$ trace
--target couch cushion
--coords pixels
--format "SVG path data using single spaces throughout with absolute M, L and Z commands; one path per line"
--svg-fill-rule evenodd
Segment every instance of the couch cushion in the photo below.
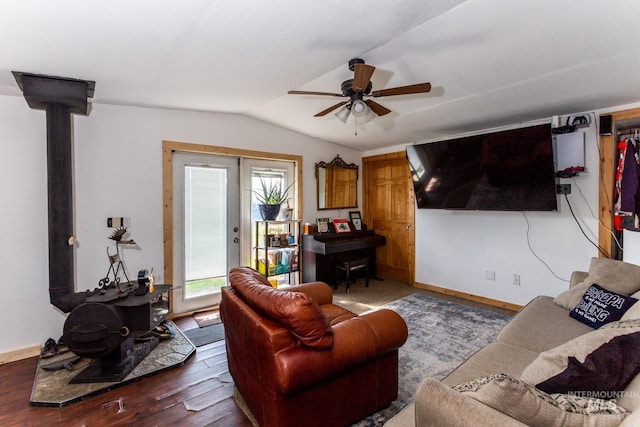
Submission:
M 598 399 L 584 398 L 560 394 L 550 395 L 524 382 L 505 374 L 496 374 L 480 378 L 454 387 L 454 389 L 477 400 L 530 426 L 546 427 L 551 426 L 618 426 L 629 413 L 613 401 Z
M 602 392 L 623 390 L 640 371 L 640 355 L 637 351 L 640 341 L 640 320 L 613 322 L 590 333 L 574 339 L 554 349 L 542 353 L 522 372 L 521 379 L 545 391 L 552 393 L 565 393 L 571 391 L 581 392 L 598 391 Z
M 625 312 L 620 320 L 640 319 L 640 303 L 635 303 Z M 640 291 L 631 295 L 631 297 L 640 300 Z
M 521 374 L 524 369 L 538 356 L 538 353 L 524 348 L 515 346 L 508 344 L 494 342 L 480 349 L 449 374 L 442 382 L 451 386 L 469 381 L 475 378 L 501 372 L 517 377 Z
M 629 411 L 640 411 L 640 375 L 636 375 L 636 376 L 626 388 L 623 392 L 614 394 L 616 398 L 618 405 L 623 407 Z
M 621 261 L 604 258 L 592 258 L 589 269 L 589 273 L 587 277 L 582 283 L 572 287 L 558 295 L 555 299 L 555 302 L 566 309 L 571 310 L 579 303 L 582 296 L 587 289 L 593 284 L 597 284 L 606 289 L 612 291 L 628 296 L 640 290 L 640 266 Z
M 585 292 L 580 301 L 570 313 L 571 317 L 595 329 L 599 328 L 605 324 L 615 321 L 620 320 L 623 315 L 638 300 L 629 296 L 622 295 L 605 289 L 596 284 L 592 284 Z
M 555 304 L 552 298 L 547 296 L 539 296 L 530 301 L 503 329 L 496 338 L 496 342 L 502 342 L 529 349 L 537 353 L 551 349 L 581 335 L 594 331 L 590 327 L 571 318 L 568 310 Z
M 333 332 L 320 306 L 310 297 L 303 293 L 275 289 L 260 279 L 261 275 L 255 270 L 245 267 L 231 269 L 229 275 L 231 286 L 244 302 L 257 312 L 281 324 L 290 330 L 295 337 L 305 346 L 317 349 L 330 349 L 333 345 Z

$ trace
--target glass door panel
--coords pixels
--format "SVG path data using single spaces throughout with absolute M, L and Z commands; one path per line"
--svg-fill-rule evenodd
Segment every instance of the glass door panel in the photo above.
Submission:
M 238 164 L 237 159 L 211 155 L 174 153 L 173 163 L 174 173 L 174 309 L 175 313 L 193 311 L 218 304 L 220 300 L 220 287 L 227 285 L 227 273 L 231 267 L 239 265 L 239 203 Z

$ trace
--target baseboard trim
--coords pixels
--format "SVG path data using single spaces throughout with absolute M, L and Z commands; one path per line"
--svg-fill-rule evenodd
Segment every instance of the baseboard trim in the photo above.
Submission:
M 0 353 L 0 365 L 17 361 L 25 359 L 36 356 L 39 356 L 40 352 L 40 346 L 38 345 L 28 347 L 24 348 L 3 353 Z
M 472 294 L 453 290 L 432 285 L 415 282 L 414 285 L 415 287 L 435 292 L 460 298 L 501 308 L 508 309 L 516 312 L 521 310 L 523 306 L 498 300 L 493 299 Z

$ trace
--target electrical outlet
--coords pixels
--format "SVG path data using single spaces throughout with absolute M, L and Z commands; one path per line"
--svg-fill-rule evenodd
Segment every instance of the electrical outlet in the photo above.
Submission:
M 485 270 L 485 279 L 488 280 L 495 280 L 495 271 L 491 271 L 487 270 L 486 272 Z
M 571 194 L 571 184 L 557 184 L 557 194 Z
M 513 284 L 516 285 L 520 285 L 520 275 L 518 274 L 513 274 Z

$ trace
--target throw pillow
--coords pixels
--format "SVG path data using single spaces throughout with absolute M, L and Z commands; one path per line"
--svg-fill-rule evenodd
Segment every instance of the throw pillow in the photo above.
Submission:
M 541 388 L 548 392 L 572 391 L 577 392 L 595 391 L 600 392 L 623 390 L 640 371 L 640 355 L 635 349 L 640 343 L 640 320 L 612 322 L 599 329 L 571 340 L 553 349 L 541 353 L 522 373 L 520 379 Z
M 523 381 L 511 377 L 505 374 L 495 374 L 486 377 L 482 377 L 452 388 L 529 426 L 618 426 L 629 413 L 612 401 L 574 396 L 562 394 L 548 394 Z
M 621 319 L 622 320 L 640 319 L 640 304 L 636 303 L 631 306 L 624 314 Z M 640 291 L 631 295 L 631 297 L 640 300 Z
M 604 289 L 595 283 L 587 289 L 580 301 L 570 313 L 571 317 L 595 329 L 599 328 L 605 324 L 614 321 L 620 320 L 623 315 L 638 300 L 632 297 L 626 296 Z
M 596 283 L 608 290 L 613 291 L 628 296 L 635 292 L 640 291 L 640 266 L 616 260 L 612 260 L 607 258 L 592 258 L 589 269 L 589 273 L 586 279 L 581 283 L 559 294 L 554 300 L 559 305 L 571 311 L 579 302 L 584 293 L 591 285 Z
M 585 357 L 584 363 L 573 357 L 568 357 L 568 365 L 566 369 L 558 374 L 536 385 L 540 389 L 548 393 L 589 392 L 616 392 L 623 391 L 626 387 L 640 371 L 640 355 L 636 350 L 640 344 L 640 331 L 632 334 L 619 336 L 604 344 Z

